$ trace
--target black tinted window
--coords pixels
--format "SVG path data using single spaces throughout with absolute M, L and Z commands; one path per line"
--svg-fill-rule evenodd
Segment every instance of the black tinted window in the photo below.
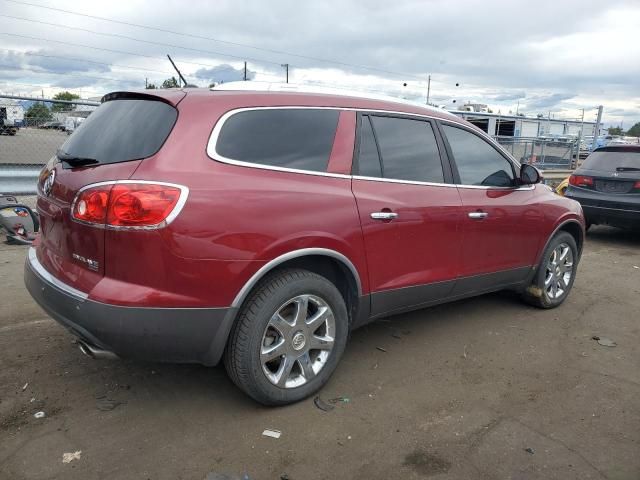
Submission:
M 443 172 L 436 140 L 430 123 L 424 121 L 387 117 L 371 117 L 377 138 L 383 165 L 383 174 L 384 178 L 440 183 L 444 181 Z
M 358 175 L 373 177 L 381 177 L 382 175 L 380 162 L 378 152 L 369 118 L 365 116 L 362 119 L 360 129 L 360 140 L 358 160 Z
M 514 176 L 512 166 L 496 149 L 483 139 L 472 133 L 459 128 L 443 125 L 444 131 L 449 143 L 460 176 L 461 184 L 470 185 L 495 186 L 505 187 L 514 185 Z
M 174 126 L 177 116 L 176 109 L 161 101 L 129 99 L 107 101 L 91 114 L 61 147 L 62 152 L 74 157 L 94 159 L 103 164 L 146 158 L 154 154 L 159 150 Z
M 325 109 L 266 109 L 241 112 L 230 117 L 223 125 L 216 146 L 217 153 L 229 159 L 265 165 L 315 171 L 326 171 L 335 135 L 339 112 L 335 110 Z
M 622 149 L 619 151 L 596 151 L 590 154 L 584 162 L 581 167 L 583 169 L 595 170 L 607 172 L 614 172 L 618 169 L 640 169 L 640 152 L 624 151 Z

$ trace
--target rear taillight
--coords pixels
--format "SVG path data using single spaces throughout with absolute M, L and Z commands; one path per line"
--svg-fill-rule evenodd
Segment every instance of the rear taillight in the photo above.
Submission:
M 594 182 L 593 178 L 588 176 L 576 175 L 571 175 L 569 178 L 569 183 L 574 186 L 585 187 L 589 186 L 593 186 Z
M 640 189 L 640 181 L 636 181 L 633 188 L 636 189 Z
M 189 190 L 182 186 L 171 184 L 151 182 L 129 181 L 118 181 L 116 182 L 106 182 L 85 187 L 77 194 L 72 207 L 72 218 L 77 221 L 97 226 L 115 229 L 158 228 L 165 226 L 177 215 L 184 204 Z

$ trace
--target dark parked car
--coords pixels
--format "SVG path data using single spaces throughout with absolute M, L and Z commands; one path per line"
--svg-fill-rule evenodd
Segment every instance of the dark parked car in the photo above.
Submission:
M 329 378 L 343 354 L 350 330 L 381 317 L 497 290 L 514 289 L 539 308 L 553 308 L 565 300 L 574 282 L 584 237 L 584 222 L 579 203 L 558 196 L 539 182 L 538 170 L 528 165 L 520 166 L 504 149 L 464 120 L 437 109 L 394 101 L 302 92 L 220 91 L 188 89 L 113 93 L 103 97 L 103 103 L 67 141 L 41 173 L 37 206 L 41 222 L 41 236 L 25 262 L 25 282 L 32 296 L 53 317 L 79 338 L 83 352 L 96 357 L 113 356 L 215 365 L 222 359 L 233 381 L 257 401 L 273 405 L 297 401 L 317 391 Z
M 619 145 L 597 148 L 570 177 L 565 196 L 581 203 L 588 226 L 594 224 L 605 224 L 625 228 L 640 228 L 640 145 Z

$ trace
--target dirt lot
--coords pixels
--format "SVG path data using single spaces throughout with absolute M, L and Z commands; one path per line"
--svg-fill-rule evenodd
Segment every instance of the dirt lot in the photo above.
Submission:
M 225 376 L 224 369 L 111 361 L 95 361 L 81 355 L 69 334 L 39 311 L 21 284 L 25 247 L 0 246 L 0 479 L 209 479 L 238 478 L 261 479 L 413 479 L 429 477 L 447 479 L 640 479 L 640 268 L 640 236 L 600 227 L 590 233 L 573 293 L 561 308 L 546 312 L 523 306 L 512 294 L 495 294 L 383 320 L 354 333 L 342 363 L 321 395 L 326 400 L 341 396 L 350 398 L 327 413 L 317 409 L 312 398 L 287 408 L 261 408 L 238 391 Z M 615 340 L 617 347 L 604 347 L 591 339 L 594 334 Z M 265 427 L 282 431 L 279 440 L 261 435 Z M 63 463 L 63 453 L 77 453 L 79 458 Z M 45 418 L 33 418 L 37 411 L 45 411 Z

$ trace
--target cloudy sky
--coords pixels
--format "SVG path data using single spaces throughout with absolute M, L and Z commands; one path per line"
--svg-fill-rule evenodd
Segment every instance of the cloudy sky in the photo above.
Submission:
M 90 98 L 113 90 L 145 87 L 145 80 L 157 84 L 174 73 L 165 55 L 170 53 L 189 82 L 200 86 L 242 79 L 243 61 L 247 60 L 250 79 L 284 82 L 284 64 L 288 63 L 290 82 L 385 93 L 426 102 L 427 76 L 432 76 L 430 101 L 451 108 L 469 101 L 488 104 L 495 112 L 551 113 L 555 118 L 579 118 L 585 108 L 585 120 L 594 121 L 597 104 L 605 105 L 605 124 L 629 127 L 640 119 L 640 1 L 505 0 L 387 1 L 324 0 L 320 2 L 229 0 L 156 1 L 152 3 L 139 0 L 100 2 L 83 1 L 0 0 L 0 93 L 49 96 L 66 89 Z

